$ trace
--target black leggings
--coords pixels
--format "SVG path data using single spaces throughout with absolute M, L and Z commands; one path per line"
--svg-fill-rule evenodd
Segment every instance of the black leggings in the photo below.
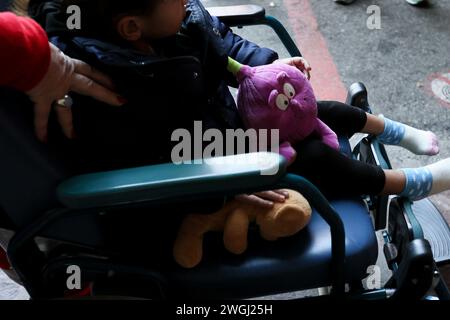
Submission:
M 331 197 L 337 196 L 372 195 L 378 194 L 383 190 L 386 178 L 384 172 L 380 167 L 367 164 L 353 159 L 345 155 L 321 142 L 319 138 L 312 136 L 293 146 L 297 152 L 297 160 L 289 167 L 288 171 L 305 177 L 317 186 L 326 196 Z M 356 133 L 361 131 L 365 125 L 367 120 L 367 115 L 363 110 L 339 102 L 329 101 L 320 101 L 318 104 L 319 118 L 331 128 L 337 135 L 350 137 Z

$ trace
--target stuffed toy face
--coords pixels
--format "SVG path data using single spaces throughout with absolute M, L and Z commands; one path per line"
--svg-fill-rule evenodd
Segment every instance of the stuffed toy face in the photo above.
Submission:
M 236 74 L 239 83 L 238 100 L 238 106 L 240 114 L 247 128 L 262 129 L 279 129 L 281 141 L 288 141 L 292 143 L 304 139 L 314 131 L 317 125 L 317 102 L 311 85 L 305 75 L 295 67 L 280 63 L 255 67 L 241 66 Z

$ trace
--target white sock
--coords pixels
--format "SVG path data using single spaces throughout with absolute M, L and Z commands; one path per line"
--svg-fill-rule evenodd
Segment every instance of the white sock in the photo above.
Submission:
M 420 130 L 396 121 L 391 120 L 381 115 L 380 117 L 384 119 L 385 123 L 385 129 L 383 133 L 378 136 L 378 138 L 382 143 L 390 145 L 398 145 L 418 155 L 427 155 L 431 156 L 439 153 L 439 143 L 437 137 L 433 132 L 429 131 Z
M 450 158 L 440 161 L 428 166 L 414 169 L 401 169 L 405 175 L 406 179 L 405 187 L 400 196 L 407 197 L 413 200 L 419 200 L 434 194 L 436 194 L 450 189 Z
M 431 172 L 433 178 L 433 182 L 431 191 L 430 195 L 439 193 L 450 189 L 450 158 L 448 158 L 430 165 L 425 167 Z

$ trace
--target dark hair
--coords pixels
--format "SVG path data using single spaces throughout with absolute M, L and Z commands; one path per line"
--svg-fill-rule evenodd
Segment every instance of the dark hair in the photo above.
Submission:
M 8 9 L 15 13 L 22 16 L 27 16 L 28 14 L 27 9 L 28 11 L 29 0 L 13 0 L 10 5 Z
M 142 15 L 151 14 L 158 4 L 164 0 L 63 0 L 64 12 L 68 6 L 75 5 L 79 6 L 81 10 L 83 22 L 85 26 L 90 32 L 103 37 L 117 37 L 115 26 L 118 20 L 125 15 Z

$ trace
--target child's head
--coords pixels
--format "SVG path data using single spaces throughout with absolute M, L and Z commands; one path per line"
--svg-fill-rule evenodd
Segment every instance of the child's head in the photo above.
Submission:
M 89 31 L 106 36 L 118 37 L 124 40 L 132 42 L 142 40 L 157 39 L 167 37 L 176 34 L 180 29 L 181 25 L 186 13 L 185 6 L 188 0 L 64 0 L 66 5 L 77 5 L 81 7 L 83 17 L 87 20 L 85 24 Z

